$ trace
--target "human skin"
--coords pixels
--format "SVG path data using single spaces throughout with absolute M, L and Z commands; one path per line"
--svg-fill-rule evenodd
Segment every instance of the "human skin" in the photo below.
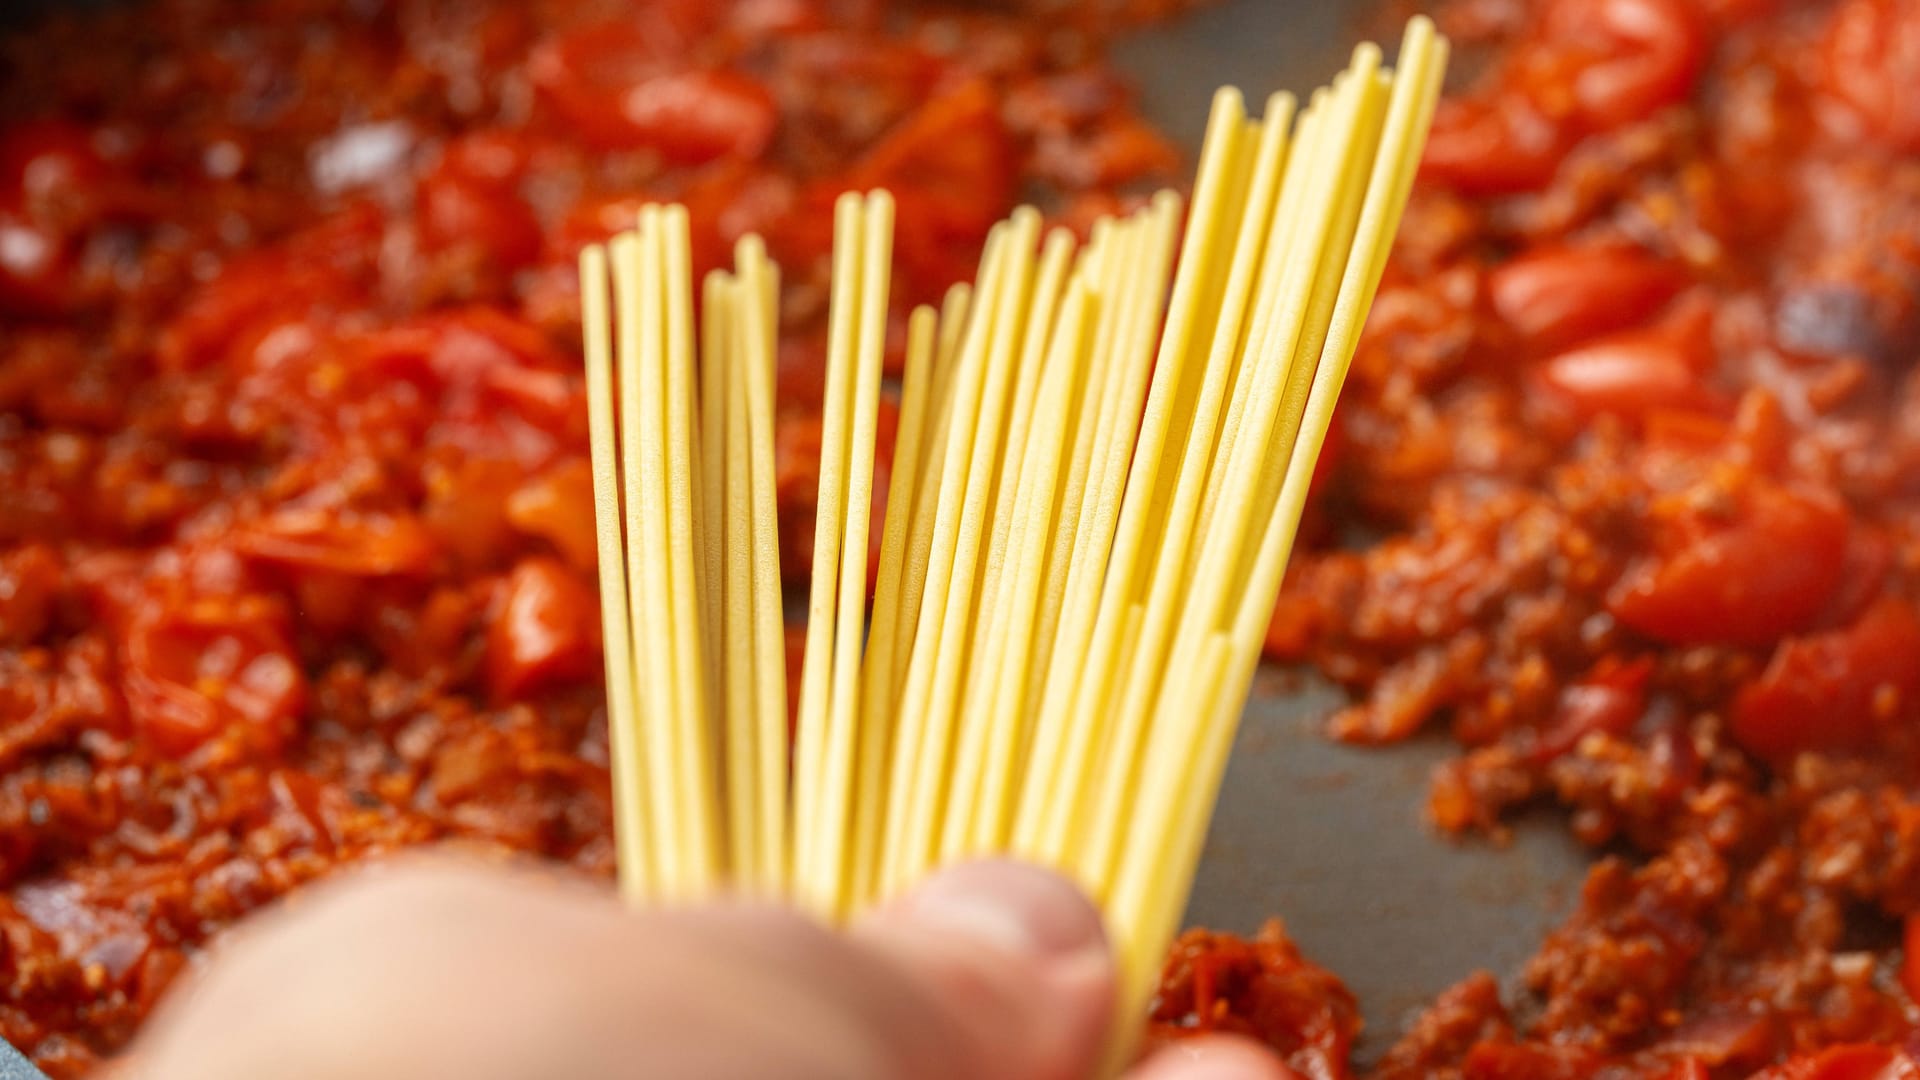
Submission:
M 707 1080 L 1079 1080 L 1095 1070 L 1112 1009 L 1115 970 L 1097 912 L 1069 883 L 1039 870 L 1006 861 L 961 865 L 840 933 L 774 906 L 736 903 L 634 914 L 597 887 L 524 871 L 430 859 L 364 871 L 260 917 L 234 935 L 200 978 L 162 1010 L 119 1075 L 140 1080 L 502 1080 L 685 1077 Z M 1284 1080 L 1288 1071 L 1250 1043 L 1207 1039 L 1164 1052 L 1130 1074 L 1130 1080 Z

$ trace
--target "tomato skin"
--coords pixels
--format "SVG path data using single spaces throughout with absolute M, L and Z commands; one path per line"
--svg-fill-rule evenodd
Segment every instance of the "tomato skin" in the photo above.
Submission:
M 1607 607 L 1624 625 L 1652 639 L 1678 645 L 1718 643 L 1762 648 L 1815 622 L 1841 584 L 1850 527 L 1848 511 L 1826 496 L 1801 493 L 1752 477 L 1739 492 L 1725 492 L 1709 484 L 1658 500 L 1648 513 L 1656 528 L 1655 553 L 1632 566 L 1608 593 Z M 1724 510 L 1715 505 L 1730 501 L 1735 505 Z
M 518 563 L 504 586 L 503 597 L 487 631 L 486 663 L 490 688 L 500 699 L 518 699 L 540 687 L 582 678 L 591 671 L 600 658 L 597 597 L 580 579 L 554 559 L 530 558 Z
M 1690 93 L 1705 61 L 1706 39 L 1692 5 L 1684 0 L 1560 0 L 1548 14 L 1549 31 L 1569 48 L 1587 54 L 1573 75 L 1570 89 L 1580 115 L 1590 129 L 1606 130 L 1641 120 L 1661 108 L 1684 100 Z
M 1920 620 L 1909 603 L 1885 597 L 1848 628 L 1786 640 L 1779 647 L 1764 672 L 1740 691 L 1732 703 L 1730 722 L 1734 738 L 1754 754 L 1781 765 L 1803 750 L 1858 751 L 1871 748 L 1900 716 L 1910 714 L 1920 698 Z
M 1492 270 L 1487 279 L 1488 296 L 1495 311 L 1528 345 L 1540 349 L 1562 348 L 1582 340 L 1637 324 L 1671 300 L 1685 283 L 1687 275 L 1671 263 L 1640 250 L 1617 247 L 1582 248 L 1558 247 L 1533 250 Z
M 1873 132 L 1897 151 L 1920 152 L 1920 93 L 1916 93 L 1915 72 L 1920 71 L 1920 3 L 1915 0 L 1847 0 L 1832 12 L 1820 51 L 1820 81 L 1827 92 L 1847 105 Z
M 1624 335 L 1559 354 L 1543 364 L 1538 373 L 1539 382 L 1550 392 L 1572 406 L 1577 413 L 1586 416 L 1611 413 L 1634 416 L 1656 407 L 1712 412 L 1715 401 L 1688 360 L 1683 349 L 1654 335 Z
M 1526 100 L 1507 92 L 1489 99 L 1468 98 L 1443 100 L 1437 108 L 1420 167 L 1421 180 L 1442 184 L 1467 195 L 1503 195 L 1535 190 L 1551 180 L 1572 140 L 1562 126 L 1539 114 Z

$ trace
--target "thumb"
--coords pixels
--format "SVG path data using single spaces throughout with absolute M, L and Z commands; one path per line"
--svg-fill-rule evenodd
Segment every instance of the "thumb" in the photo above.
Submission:
M 940 875 L 901 900 L 862 920 L 853 930 L 855 941 L 902 972 L 921 988 L 944 1030 L 920 1045 L 949 1048 L 942 1061 L 927 1061 L 914 1077 L 996 1077 L 1011 1080 L 1080 1080 L 1097 1064 L 1115 1003 L 1114 966 L 1099 913 L 1066 879 L 1023 864 L 999 861 L 961 865 Z

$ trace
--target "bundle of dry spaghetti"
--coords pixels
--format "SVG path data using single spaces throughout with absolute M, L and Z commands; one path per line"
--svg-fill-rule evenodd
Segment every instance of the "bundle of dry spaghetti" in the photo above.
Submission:
M 1164 192 L 1136 215 L 1098 223 L 1083 245 L 1024 208 L 991 231 L 975 281 L 912 313 L 876 587 L 869 603 L 868 543 L 890 274 L 892 204 L 885 192 L 846 196 L 837 204 L 818 508 L 795 746 L 789 747 L 772 452 L 777 273 L 755 238 L 703 283 L 696 333 L 685 211 L 650 207 L 635 230 L 581 256 L 620 872 L 634 900 L 690 900 L 724 888 L 788 898 L 829 919 L 842 919 L 956 860 L 1009 852 L 1072 874 L 1102 905 L 1121 956 L 1128 1008 L 1144 1003 L 1184 905 L 1323 438 L 1410 188 L 1444 70 L 1447 46 L 1425 19 L 1413 20 L 1391 71 L 1371 44 L 1300 112 L 1284 93 L 1251 120 L 1235 91 L 1217 95 L 1183 232 L 1180 199 Z

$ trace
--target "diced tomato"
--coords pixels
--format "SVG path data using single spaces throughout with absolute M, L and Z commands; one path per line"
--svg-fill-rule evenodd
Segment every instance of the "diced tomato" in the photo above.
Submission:
M 600 655 L 597 599 L 587 585 L 554 559 L 530 558 L 518 564 L 506 582 L 502 599 L 487 631 L 487 668 L 490 688 L 502 698 L 516 698 L 545 685 L 579 679 L 591 672 Z
M 415 517 L 398 515 L 345 514 L 333 510 L 285 508 L 256 523 L 235 531 L 234 547 L 249 558 L 299 569 L 317 569 L 346 575 L 369 577 L 422 574 L 433 568 L 437 548 L 429 531 Z
M 1806 750 L 1857 751 L 1873 747 L 1892 725 L 1913 714 L 1920 703 L 1920 621 L 1909 602 L 1890 598 L 1881 600 L 1849 628 L 1789 640 L 1780 645 L 1765 671 L 1736 695 L 1731 708 L 1731 731 L 1744 747 L 1765 759 L 1779 764 Z
M 1528 101 L 1512 93 L 1499 93 L 1489 97 L 1444 99 L 1436 111 L 1420 168 L 1421 178 L 1472 195 L 1498 195 L 1535 190 L 1552 179 L 1572 141 L 1563 127 L 1538 112 Z
M 519 487 L 508 500 L 506 507 L 507 520 L 521 533 L 546 538 L 574 569 L 590 573 L 597 567 L 598 552 L 591 467 L 585 458 L 572 456 Z
M 1550 392 L 1584 416 L 1612 413 L 1635 417 L 1654 407 L 1712 411 L 1716 402 L 1682 348 L 1662 335 L 1630 332 L 1559 354 L 1538 368 L 1538 381 Z
M 1832 11 L 1821 50 L 1821 82 L 1826 90 L 1850 107 L 1871 131 L 1895 149 L 1907 152 L 1920 151 L 1920 92 L 1916 92 L 1916 72 L 1920 72 L 1920 0 L 1847 0 Z
M 1544 349 L 1562 348 L 1581 340 L 1637 324 L 1672 299 L 1686 281 L 1686 274 L 1673 264 L 1640 250 L 1620 247 L 1553 247 L 1537 249 L 1500 265 L 1488 275 L 1487 288 L 1494 311 L 1532 347 Z
M 1688 98 L 1705 61 L 1705 35 L 1690 0 L 1560 0 L 1549 9 L 1548 32 L 1577 58 L 1570 89 L 1581 116 L 1590 129 L 1605 130 L 1643 119 L 1659 109 Z
M 294 737 L 305 698 L 305 679 L 282 628 L 283 616 L 277 606 L 258 596 L 203 598 L 140 608 L 123 637 L 125 674 L 123 682 L 130 716 L 137 732 L 162 753 L 183 756 L 210 739 L 232 730 L 246 746 L 272 755 Z
M 1727 490 L 1713 480 L 1656 501 L 1648 514 L 1655 528 L 1655 552 L 1630 568 L 1609 593 L 1607 606 L 1622 623 L 1654 639 L 1675 644 L 1717 643 L 1761 647 L 1813 624 L 1840 586 L 1850 526 L 1848 511 L 1827 496 L 1803 493 L 1752 477 L 1737 490 Z

